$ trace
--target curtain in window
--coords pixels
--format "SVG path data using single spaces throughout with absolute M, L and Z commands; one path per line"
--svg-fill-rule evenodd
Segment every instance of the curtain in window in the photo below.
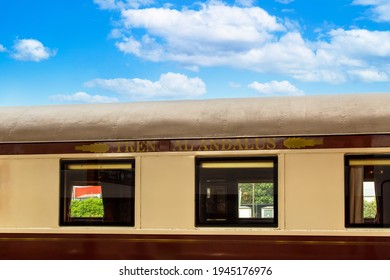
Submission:
M 377 211 L 376 214 L 374 221 L 374 223 L 378 224 L 383 222 L 382 219 L 383 218 L 381 214 L 382 210 L 382 192 L 381 187 L 382 179 L 377 177 L 374 178 L 375 188 L 375 195 Z
M 385 225 L 390 225 L 390 180 L 386 179 L 381 183 L 382 201 L 379 207 L 381 207 L 380 212 L 378 211 L 380 214 L 380 218 L 381 222 Z
M 355 166 L 350 167 L 350 171 L 349 194 L 349 203 L 350 223 L 359 224 L 364 223 L 363 210 L 363 190 L 364 170 L 364 166 Z

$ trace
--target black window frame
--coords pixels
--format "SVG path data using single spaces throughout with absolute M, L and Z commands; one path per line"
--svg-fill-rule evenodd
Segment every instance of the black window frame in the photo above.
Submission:
M 260 157 L 197 157 L 195 161 L 195 227 L 253 227 L 278 228 L 278 156 L 272 156 Z M 234 216 L 224 221 L 216 219 L 213 221 L 206 221 L 205 217 L 202 217 L 202 212 L 205 206 L 205 195 L 201 189 L 201 163 L 207 163 L 229 162 L 233 163 L 252 162 L 272 162 L 273 164 L 272 176 L 273 182 L 273 208 L 274 214 L 272 219 L 268 218 L 238 218 L 238 194 L 233 194 L 228 200 L 233 206 L 227 210 L 229 214 Z M 229 188 L 236 189 L 242 178 L 233 182 L 228 182 L 232 184 Z M 247 181 L 253 182 L 252 178 L 247 178 Z
M 82 227 L 86 226 L 107 227 L 113 226 L 128 227 L 135 227 L 135 158 L 123 158 L 117 159 L 60 159 L 60 193 L 59 197 L 60 201 L 59 222 L 59 226 L 78 226 Z M 130 194 L 130 197 L 122 197 L 122 199 L 128 199 L 129 205 L 127 211 L 131 212 L 128 216 L 128 221 L 105 221 L 104 218 L 74 218 L 70 217 L 70 207 L 71 199 L 67 193 L 67 189 L 73 184 L 70 183 L 76 181 L 67 181 L 66 173 L 71 170 L 66 168 L 66 167 L 73 164 L 77 165 L 90 164 L 94 165 L 127 164 L 131 164 L 131 169 L 110 169 L 118 171 L 127 170 L 127 175 L 132 177 L 123 181 L 130 180 L 129 189 L 127 190 Z M 93 182 L 99 182 L 99 180 L 90 180 Z M 121 172 L 120 176 L 125 177 Z M 95 177 L 97 175 L 91 175 L 91 177 Z M 103 205 L 104 203 L 104 195 L 103 197 Z M 121 207 L 124 207 L 121 203 Z
M 350 176 L 351 178 L 350 171 L 350 160 L 390 160 L 390 154 L 346 154 L 344 157 L 344 172 L 345 176 L 344 189 L 344 195 L 345 201 L 344 199 L 345 211 L 345 227 L 348 228 L 390 228 L 390 223 L 386 224 L 382 222 L 382 224 L 379 219 L 378 222 L 354 223 L 350 223 Z M 389 179 L 383 180 L 382 179 L 382 183 L 386 182 L 390 182 L 390 171 L 389 173 Z M 383 204 L 383 198 L 380 194 L 380 204 Z M 384 207 L 376 205 L 381 209 Z M 366 166 L 372 166 L 370 165 L 363 165 Z

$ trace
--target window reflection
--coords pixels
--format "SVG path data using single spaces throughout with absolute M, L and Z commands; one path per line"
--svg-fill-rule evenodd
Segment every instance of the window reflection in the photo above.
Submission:
M 61 225 L 113 225 L 134 226 L 134 161 L 130 159 L 124 160 L 101 160 L 79 161 L 61 161 L 61 174 L 62 178 L 61 191 L 61 217 L 60 221 Z
M 390 159 L 386 157 L 376 156 L 350 156 L 346 158 L 347 186 L 346 185 L 347 218 L 347 226 L 381 226 L 386 227 L 390 226 Z
M 234 226 L 277 226 L 277 158 L 223 158 L 211 159 L 199 158 L 197 161 L 197 185 L 196 222 L 197 226 L 219 226 L 223 225 Z

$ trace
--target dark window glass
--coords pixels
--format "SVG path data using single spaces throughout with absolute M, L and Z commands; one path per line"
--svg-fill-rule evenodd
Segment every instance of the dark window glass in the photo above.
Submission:
M 390 157 L 380 156 L 368 155 L 366 156 L 347 156 L 345 160 L 346 182 L 345 186 L 346 200 L 346 227 L 390 227 Z
M 73 161 L 67 160 L 61 161 L 61 172 L 60 225 L 99 226 L 134 226 L 134 160 L 130 159 L 123 160 L 103 160 Z
M 197 181 L 196 192 L 196 226 L 266 226 L 277 227 L 277 158 L 223 158 L 213 159 L 199 158 L 196 162 L 196 177 Z

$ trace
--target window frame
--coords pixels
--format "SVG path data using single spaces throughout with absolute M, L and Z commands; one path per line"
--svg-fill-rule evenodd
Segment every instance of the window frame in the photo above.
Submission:
M 59 208 L 59 226 L 69 226 L 86 227 L 90 226 L 103 227 L 108 227 L 112 226 L 121 227 L 135 227 L 135 167 L 135 158 L 109 158 L 107 159 L 60 159 L 60 188 L 59 201 L 60 199 Z M 72 181 L 67 183 L 67 179 L 64 171 L 71 170 L 66 167 L 72 164 L 80 165 L 87 164 L 85 165 L 91 164 L 96 165 L 100 164 L 104 165 L 115 164 L 131 164 L 131 169 L 127 169 L 131 171 L 131 184 L 128 185 L 131 196 L 127 198 L 131 204 L 128 206 L 131 213 L 130 221 L 113 221 L 105 222 L 103 217 L 101 218 L 71 218 L 69 213 L 65 213 L 70 211 L 70 206 L 72 199 L 67 196 L 67 189 Z M 92 183 L 101 182 L 96 180 L 91 180 Z M 116 171 L 121 169 L 112 169 Z M 91 171 L 95 169 L 87 169 Z M 85 182 L 89 182 L 87 179 Z M 80 180 L 81 182 L 85 180 Z M 104 199 L 103 204 L 104 206 Z
M 378 223 L 351 223 L 350 220 L 350 176 L 350 160 L 390 160 L 390 154 L 346 154 L 344 157 L 344 172 L 345 176 L 344 187 L 344 195 L 345 217 L 345 227 L 348 228 L 390 228 L 390 224 Z M 383 199 L 381 196 L 381 203 L 383 203 Z M 370 165 L 361 165 L 364 166 L 372 166 Z M 381 183 L 388 181 L 389 180 L 385 180 Z M 363 218 L 364 220 L 364 213 Z M 390 179 L 390 173 L 389 176 Z M 364 200 L 363 204 L 364 206 Z M 364 207 L 363 210 L 364 212 Z M 364 199 L 364 195 L 363 198 Z
M 237 157 L 233 157 L 196 157 L 195 160 L 195 226 L 200 228 L 205 227 L 253 227 L 278 228 L 278 156 Z M 228 213 L 236 212 L 234 217 L 230 217 L 227 221 L 213 221 L 205 222 L 201 212 L 201 207 L 205 208 L 205 199 L 201 195 L 205 196 L 204 191 L 202 194 L 201 177 L 201 163 L 217 163 L 219 162 L 230 162 L 234 163 L 247 162 L 272 162 L 273 164 L 272 176 L 273 180 L 273 210 L 274 216 L 272 219 L 266 218 L 238 218 L 238 211 L 239 204 L 238 199 L 238 194 L 233 194 L 231 198 L 226 198 L 234 206 L 227 210 Z M 239 179 L 234 182 L 227 182 L 227 188 L 231 188 L 235 189 L 241 183 L 247 183 L 245 182 L 255 183 L 253 179 L 247 178 L 245 180 Z M 235 188 L 231 186 L 235 184 Z

